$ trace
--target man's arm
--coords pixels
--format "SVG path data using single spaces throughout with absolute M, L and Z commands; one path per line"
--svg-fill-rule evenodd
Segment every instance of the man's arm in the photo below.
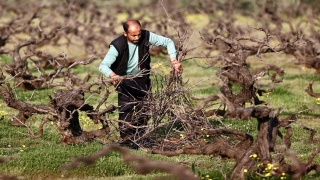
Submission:
M 176 71 L 179 72 L 182 70 L 182 66 L 180 62 L 176 59 L 176 54 L 177 56 L 175 45 L 173 41 L 169 38 L 150 32 L 149 42 L 153 45 L 156 46 L 161 46 L 166 47 L 167 50 L 170 57 L 171 64 Z
M 120 76 L 116 74 L 111 70 L 111 65 L 115 62 L 118 55 L 118 51 L 116 49 L 113 45 L 111 45 L 108 52 L 103 60 L 99 66 L 99 71 L 107 77 L 113 78 L 117 78 Z M 118 81 L 113 81 L 113 85 L 119 84 L 118 83 L 119 79 Z

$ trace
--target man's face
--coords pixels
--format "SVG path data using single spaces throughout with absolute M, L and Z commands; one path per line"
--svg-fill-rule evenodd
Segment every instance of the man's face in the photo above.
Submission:
M 127 38 L 127 41 L 136 44 L 134 43 L 138 43 L 140 38 L 141 38 L 141 27 L 138 25 L 131 25 L 130 27 L 129 25 L 128 32 L 124 32 L 124 34 Z

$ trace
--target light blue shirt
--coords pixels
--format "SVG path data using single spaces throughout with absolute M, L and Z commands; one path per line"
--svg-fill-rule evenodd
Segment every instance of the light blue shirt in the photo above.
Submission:
M 138 65 L 139 61 L 138 45 L 128 42 L 129 53 L 129 57 L 127 65 L 126 74 L 127 75 L 135 75 L 139 73 L 140 69 Z M 169 38 L 150 32 L 149 41 L 153 46 L 161 46 L 166 47 L 167 50 L 170 57 L 171 58 L 175 58 L 176 56 L 176 49 L 173 41 Z M 116 61 L 116 57 L 117 58 L 119 53 L 113 45 L 110 45 L 109 51 L 108 52 L 103 60 L 99 66 L 99 71 L 103 74 L 108 77 L 113 72 L 110 68 L 112 64 Z

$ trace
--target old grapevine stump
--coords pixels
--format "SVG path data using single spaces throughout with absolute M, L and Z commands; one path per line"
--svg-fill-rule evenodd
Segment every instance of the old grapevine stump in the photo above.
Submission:
M 96 112 L 93 110 L 93 106 L 85 104 L 83 91 L 81 89 L 69 90 L 59 90 L 55 91 L 53 99 L 50 96 L 50 101 L 53 107 L 56 111 L 58 113 L 58 117 L 55 117 L 55 120 L 57 127 L 58 132 L 61 137 L 61 144 L 67 144 L 82 143 L 88 140 L 91 140 L 97 137 L 105 136 L 110 130 L 108 124 L 104 120 L 100 119 Z M 98 123 L 98 119 L 102 124 L 102 128 L 100 129 L 88 132 L 82 130 L 79 121 L 79 115 L 78 111 L 85 111 L 89 117 L 97 123 Z M 111 106 L 110 110 L 112 111 L 116 108 Z

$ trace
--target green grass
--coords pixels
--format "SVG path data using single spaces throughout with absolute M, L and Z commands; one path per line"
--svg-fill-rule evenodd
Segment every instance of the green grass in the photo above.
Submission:
M 12 61 L 10 57 L 9 56 L 0 54 L 0 66 L 2 66 L 11 62 Z
M 23 177 L 29 179 L 41 178 L 50 175 L 50 177 L 57 178 L 62 175 L 61 169 L 61 165 L 69 163 L 73 158 L 87 156 L 103 148 L 104 146 L 97 142 L 91 142 L 85 145 L 75 145 L 63 146 L 59 144 L 59 136 L 52 131 L 47 130 L 53 128 L 48 125 L 45 126 L 45 132 L 43 137 L 39 139 L 31 139 L 20 133 L 26 133 L 26 128 L 12 127 L 6 120 L 1 123 L 0 135 L 1 139 L 0 146 L 0 157 L 12 157 L 13 159 L 5 163 L 0 163 L 0 173 L 8 175 Z M 66 176 L 72 178 L 80 178 L 85 177 L 89 179 L 93 177 L 94 179 L 111 177 L 119 179 L 125 179 L 129 177 L 136 179 L 150 179 L 157 177 L 167 176 L 166 174 L 156 171 L 155 173 L 148 175 L 138 175 L 130 168 L 128 164 L 124 163 L 120 154 L 116 152 L 112 152 L 107 155 L 99 159 L 94 165 L 87 167 L 81 167 L 68 170 Z M 170 158 L 164 156 L 147 154 L 143 151 L 139 151 L 131 150 L 131 153 L 142 156 L 146 156 L 155 161 L 160 161 L 183 162 L 189 164 L 192 162 L 198 164 L 197 171 L 198 172 L 209 174 L 218 174 L 217 170 L 211 172 L 207 169 L 219 158 L 207 158 L 207 156 L 186 155 L 182 155 Z
M 59 170 L 62 165 L 70 162 L 73 158 L 87 156 L 105 147 L 97 142 L 90 142 L 85 145 L 61 146 L 59 142 L 59 137 L 53 125 L 48 122 L 44 127 L 44 136 L 38 139 L 33 139 L 26 136 L 22 133 L 27 133 L 27 129 L 23 127 L 13 127 L 9 125 L 12 114 L 17 113 L 13 109 L 6 107 L 3 101 L 0 99 L 1 109 L 9 113 L 0 122 L 0 157 L 13 157 L 13 159 L 5 163 L 0 164 L 0 174 L 13 175 L 30 179 L 52 178 L 57 179 L 62 178 L 62 172 Z M 286 74 L 282 83 L 276 85 L 275 89 L 272 93 L 266 94 L 260 98 L 269 103 L 269 106 L 276 108 L 284 108 L 283 112 L 280 116 L 283 118 L 306 108 L 312 109 L 298 115 L 299 121 L 308 126 L 317 129 L 320 106 L 316 104 L 316 100 L 305 93 L 304 90 L 310 81 L 317 77 L 315 74 L 307 72 L 295 74 L 299 66 L 291 66 L 288 62 L 287 66 L 283 65 Z M 140 175 L 135 173 L 127 164 L 123 162 L 120 153 L 113 152 L 101 158 L 94 165 L 87 167 L 82 167 L 70 169 L 63 179 L 75 179 L 84 177 L 88 179 L 149 179 L 159 178 L 169 176 L 161 172 L 156 172 L 146 175 Z M 195 166 L 194 173 L 204 177 L 208 175 L 211 179 L 223 179 L 220 170 L 229 175 L 236 161 L 223 159 L 216 157 L 197 155 L 181 155 L 173 157 L 167 157 L 159 155 L 148 154 L 143 151 L 139 151 L 132 150 L 131 152 L 137 155 L 146 156 L 153 160 L 162 161 L 166 161 L 183 164 L 191 170 L 193 163 Z M 183 63 L 184 70 L 183 75 L 184 81 L 188 81 L 185 88 L 190 88 L 191 94 L 198 97 L 205 97 L 219 92 L 219 79 L 215 77 L 216 69 L 204 69 L 198 66 L 192 61 L 187 61 Z M 300 128 L 298 124 L 293 124 L 292 149 L 303 162 L 306 162 L 308 157 L 318 146 L 306 142 L 309 136 L 308 132 Z M 47 104 L 49 99 L 47 95 L 53 94 L 54 89 L 41 89 L 34 92 L 17 90 L 16 93 L 18 99 L 25 101 L 32 97 L 30 101 L 34 104 Z M 225 120 L 223 122 L 226 126 L 247 132 L 255 138 L 257 131 L 257 121 L 254 119 L 241 121 Z M 32 128 L 36 133 L 41 120 L 42 115 L 34 115 L 28 120 Z M 101 97 L 101 95 L 92 95 L 86 94 L 87 102 L 95 106 Z M 111 89 L 112 92 L 106 105 L 112 103 L 116 105 L 116 93 Z M 318 173 L 311 173 L 303 179 L 320 179 Z M 158 62 L 164 60 L 161 58 L 154 58 L 152 62 Z M 251 68 L 262 66 L 263 62 L 262 61 Z M 81 69 L 85 69 L 85 67 L 78 67 L 77 72 L 81 74 Z M 221 126 L 219 121 L 212 122 L 217 126 Z M 278 150 L 283 149 L 283 145 L 277 145 Z M 320 158 L 316 157 L 315 163 L 320 163 Z M 315 81 L 315 90 L 320 90 Z M 252 65 L 258 61 L 251 60 Z M 117 117 L 116 113 L 109 116 Z M 240 90 L 235 87 L 234 91 Z M 94 64 L 92 68 L 97 68 Z M 281 143 L 278 138 L 278 143 Z
M 47 177 L 56 178 L 61 178 L 60 166 L 69 162 L 75 157 L 88 156 L 104 147 L 100 144 L 94 141 L 86 145 L 66 146 L 66 147 L 59 145 L 59 138 L 54 129 L 49 123 L 45 127 L 45 132 L 43 137 L 39 139 L 31 139 L 19 133 L 26 133 L 26 129 L 10 126 L 8 120 L 8 116 L 1 122 L 0 131 L 1 142 L 0 143 L 0 157 L 13 157 L 14 159 L 8 162 L 0 164 L 1 173 L 9 175 L 16 175 L 28 179 L 43 178 Z M 126 164 L 122 162 L 121 156 L 117 153 L 113 152 L 97 161 L 93 166 L 87 167 L 83 167 L 70 170 L 65 178 L 76 178 L 85 177 L 89 179 L 107 179 L 111 177 L 114 179 L 125 179 L 129 178 L 136 179 L 152 179 L 156 177 L 164 177 L 167 175 L 159 172 L 148 175 L 138 175 Z M 185 162 L 190 169 L 193 162 L 197 164 L 195 173 L 205 176 L 214 177 L 213 179 L 221 179 L 222 175 L 216 168 L 223 169 L 226 174 L 230 173 L 230 168 L 234 165 L 234 161 L 226 160 L 222 160 L 216 157 L 182 155 L 170 158 L 158 155 L 151 155 L 141 151 L 131 151 L 136 154 L 149 157 L 153 160 L 159 160 L 175 162 Z M 291 148 L 299 155 L 298 158 L 306 162 L 308 155 L 315 150 L 316 145 L 311 145 L 305 142 L 308 137 L 307 133 L 296 125 L 293 125 L 294 134 L 292 138 L 293 143 Z M 256 133 L 256 127 L 257 123 L 254 119 L 247 121 L 235 121 L 229 120 L 223 121 L 227 126 L 247 132 L 255 137 Z M 276 88 L 276 90 L 270 94 L 270 99 L 277 99 L 271 104 L 277 104 L 281 105 L 281 99 L 285 99 L 289 105 L 293 103 L 291 99 L 295 96 L 290 90 L 283 88 Z M 44 96 L 49 92 L 46 90 L 38 90 L 34 99 L 40 101 L 41 97 L 38 93 Z M 30 92 L 18 92 L 20 99 L 25 96 L 29 98 Z M 312 173 L 305 178 L 310 178 L 317 179 L 317 174 Z M 35 115 L 33 119 L 35 129 L 39 123 Z M 210 89 L 205 92 L 210 95 Z M 319 163 L 319 157 L 315 162 Z

